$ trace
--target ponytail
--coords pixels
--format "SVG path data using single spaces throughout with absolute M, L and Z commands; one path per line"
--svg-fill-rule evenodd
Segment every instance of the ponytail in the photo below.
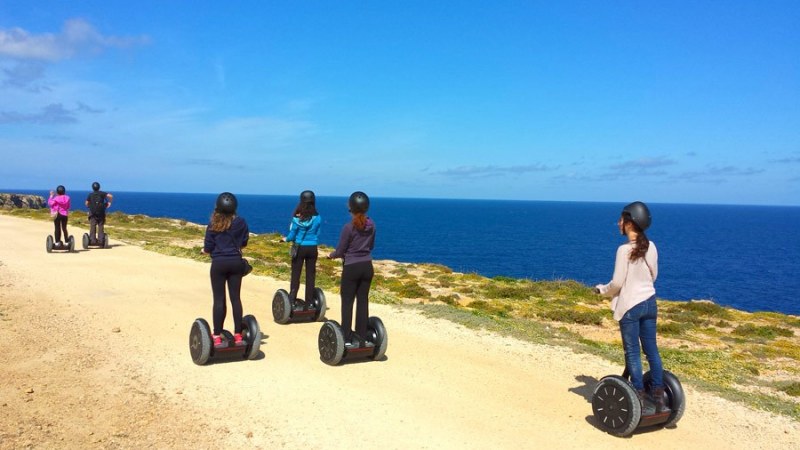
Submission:
M 366 228 L 367 218 L 365 214 L 363 213 L 357 213 L 353 215 L 353 218 L 352 223 L 357 230 L 362 231 Z
M 630 214 L 623 213 L 622 218 L 625 223 L 630 223 L 636 232 L 637 234 L 635 245 L 631 251 L 629 257 L 630 261 L 635 261 L 640 258 L 644 258 L 649 248 L 650 242 L 645 233 L 631 218 Z

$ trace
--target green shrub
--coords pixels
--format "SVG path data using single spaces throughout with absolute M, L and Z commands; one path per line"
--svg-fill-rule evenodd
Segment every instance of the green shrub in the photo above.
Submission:
M 736 327 L 733 331 L 733 334 L 744 337 L 749 337 L 760 338 L 770 340 L 776 338 L 777 336 L 788 337 L 792 337 L 794 334 L 792 330 L 775 326 L 759 326 L 748 323 Z
M 448 295 L 442 295 L 438 296 L 433 299 L 434 301 L 438 301 L 451 305 L 459 305 L 458 301 L 459 297 L 457 294 L 450 294 Z
M 541 312 L 537 315 L 543 319 L 565 323 L 571 323 L 585 325 L 602 325 L 605 314 L 600 311 L 569 309 L 558 308 Z
M 681 310 L 695 313 L 700 315 L 713 317 L 723 319 L 729 319 L 731 315 L 730 311 L 726 308 L 709 301 L 690 301 L 688 302 L 675 302 L 676 306 Z
M 780 388 L 780 390 L 786 393 L 791 396 L 796 397 L 800 397 L 800 382 L 793 382 L 789 384 Z
M 513 309 L 510 305 L 505 304 L 501 304 L 494 302 L 489 302 L 482 300 L 472 301 L 468 306 L 475 310 L 487 313 L 494 316 L 503 317 L 509 317 Z
M 657 329 L 658 333 L 666 336 L 670 336 L 677 337 L 682 335 L 686 333 L 690 326 L 689 324 L 670 321 L 671 322 L 658 322 Z

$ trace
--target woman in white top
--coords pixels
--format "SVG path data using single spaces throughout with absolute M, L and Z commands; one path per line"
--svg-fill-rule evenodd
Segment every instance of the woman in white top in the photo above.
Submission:
M 625 356 L 626 366 L 630 375 L 630 381 L 638 393 L 643 405 L 643 414 L 646 409 L 640 350 L 644 350 L 650 368 L 652 396 L 657 412 L 663 412 L 667 410 L 664 400 L 663 368 L 656 340 L 657 307 L 654 284 L 658 274 L 658 256 L 655 244 L 648 239 L 644 232 L 651 225 L 651 215 L 646 205 L 641 202 L 635 202 L 625 206 L 618 222 L 620 233 L 628 238 L 628 242 L 620 246 L 617 251 L 613 278 L 608 284 L 595 286 L 595 292 L 612 298 L 611 306 L 614 319 L 619 322 Z M 653 413 L 651 406 L 648 412 Z

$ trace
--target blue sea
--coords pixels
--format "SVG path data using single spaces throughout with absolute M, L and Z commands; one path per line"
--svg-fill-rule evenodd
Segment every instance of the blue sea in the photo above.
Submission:
M 616 225 L 623 203 L 373 198 L 370 214 L 379 227 L 374 257 L 405 262 L 429 262 L 443 264 L 459 272 L 474 272 L 488 277 L 501 276 L 539 280 L 573 279 L 589 285 L 608 282 L 612 275 L 616 248 L 625 241 Z M 658 297 L 673 300 L 709 299 L 719 304 L 747 311 L 771 311 L 800 315 L 800 304 L 794 298 L 800 291 L 800 207 L 670 204 L 649 204 L 654 222 L 647 234 L 659 250 L 659 277 L 656 283 Z M 159 217 L 179 218 L 198 223 L 207 223 L 217 194 L 114 192 L 113 210 Z M 240 215 L 246 218 L 253 233 L 286 232 L 291 215 L 298 201 L 298 196 L 238 195 Z M 321 242 L 335 246 L 340 229 L 349 219 L 345 197 L 317 197 L 317 208 L 323 219 Z M 88 193 L 72 191 L 73 204 L 82 204 Z M 16 191 L 47 196 L 46 192 Z

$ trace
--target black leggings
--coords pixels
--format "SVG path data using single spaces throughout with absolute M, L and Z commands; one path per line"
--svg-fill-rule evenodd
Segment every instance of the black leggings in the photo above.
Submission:
M 317 246 L 299 246 L 297 256 L 293 259 L 291 265 L 290 298 L 293 302 L 297 297 L 299 289 L 301 272 L 304 264 L 306 272 L 305 283 L 305 301 L 310 301 L 314 299 L 315 293 L 315 287 L 316 265 L 318 257 L 318 251 Z
M 356 323 L 355 332 L 364 339 L 367 333 L 367 329 L 369 313 L 368 308 L 368 300 L 370 287 L 374 272 L 372 261 L 364 261 L 352 264 L 344 265 L 342 275 L 340 288 L 342 303 L 342 328 L 345 335 L 345 340 L 350 341 L 352 333 L 352 320 L 354 299 L 358 300 L 357 301 Z
M 65 216 L 58 213 L 54 220 L 55 230 L 55 242 L 61 242 L 62 238 L 62 229 L 63 231 L 63 236 L 65 241 L 68 240 L 67 224 L 68 220 L 68 216 Z
M 210 274 L 213 298 L 213 319 L 214 329 L 213 334 L 217 335 L 221 334 L 226 316 L 226 306 L 225 285 L 227 280 L 234 322 L 234 333 L 241 333 L 242 329 L 242 322 L 243 310 L 240 295 L 241 286 L 243 274 L 243 266 L 240 259 L 224 259 L 222 260 L 212 260 Z

